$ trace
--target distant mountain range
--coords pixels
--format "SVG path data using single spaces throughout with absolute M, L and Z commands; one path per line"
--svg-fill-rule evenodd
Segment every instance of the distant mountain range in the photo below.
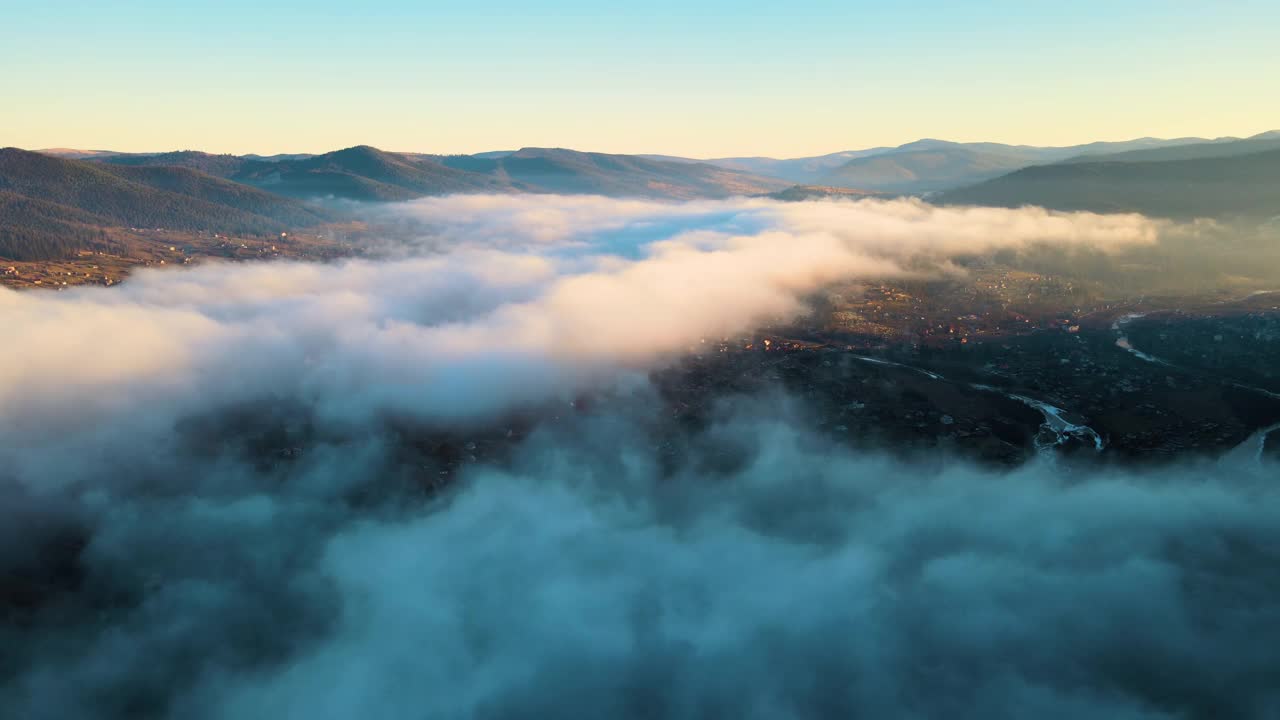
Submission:
M 725 158 L 703 161 L 666 156 L 619 155 L 540 147 L 457 156 L 390 152 L 364 145 L 317 155 L 216 155 L 191 150 L 148 154 L 60 149 L 34 152 L 10 148 L 0 150 L 0 257 L 15 258 L 66 254 L 90 241 L 104 227 L 163 227 L 168 229 L 259 233 L 316 225 L 340 217 L 341 211 L 306 202 L 313 199 L 395 201 L 451 193 L 584 193 L 623 197 L 677 199 L 767 196 L 787 200 L 912 194 L 941 203 L 1005 206 L 1036 205 L 1063 210 L 1134 211 L 1165 217 L 1280 217 L 1280 131 L 1242 139 L 1143 139 L 1059 147 L 1037 147 L 924 139 L 893 148 L 879 147 L 806 158 Z
M 1222 140 L 1157 148 L 1139 149 L 1102 155 L 1080 155 L 1064 161 L 1069 163 L 1094 162 L 1101 160 L 1129 162 L 1183 160 L 1237 156 L 1280 149 L 1280 132 L 1272 132 L 1246 139 L 1226 141 Z
M 990 179 L 1028 166 L 1135 151 L 1148 151 L 1192 145 L 1207 145 L 1237 142 L 1240 138 L 1180 138 L 1174 139 L 1140 138 L 1121 142 L 1098 142 L 1064 147 L 1042 147 L 984 142 L 961 143 L 935 139 L 924 139 L 893 147 L 878 147 L 803 158 L 781 159 L 762 157 L 739 157 L 708 159 L 703 162 L 741 171 L 789 180 L 797 184 L 844 187 L 898 194 L 922 194 L 956 188 Z M 697 162 L 692 159 L 649 155 L 672 161 Z M 1265 133 L 1250 139 L 1266 139 L 1269 134 Z
M 1151 138 L 1050 147 L 922 139 L 895 147 L 874 147 L 800 158 L 732 157 L 702 160 L 666 155 L 617 155 L 548 148 L 529 148 L 458 155 L 388 152 L 365 145 L 320 155 L 213 155 L 191 151 L 145 154 L 59 149 L 44 152 L 112 164 L 181 166 L 295 197 L 338 197 L 361 200 L 394 200 L 450 192 L 576 192 L 646 197 L 687 198 L 775 192 L 789 185 L 840 187 L 890 194 L 926 195 L 976 184 L 1034 165 L 1095 160 L 1105 157 L 1117 160 L 1186 159 L 1221 156 L 1217 146 L 1230 146 L 1237 155 L 1280 146 L 1280 131 L 1245 138 Z
M 387 152 L 368 146 L 358 146 L 324 154 L 292 160 L 245 162 L 230 178 L 287 196 L 302 198 L 332 197 L 366 201 L 396 201 L 431 195 L 471 192 L 507 192 L 513 188 L 502 180 L 450 168 L 427 157 Z
M 193 151 L 146 154 L 95 154 L 85 159 L 108 165 L 183 167 L 299 199 L 331 197 L 367 201 L 393 201 L 446 193 L 485 192 L 589 193 L 602 195 L 684 199 L 759 194 L 784 188 L 791 183 L 778 178 L 758 176 L 706 163 L 657 160 L 645 157 L 584 152 L 565 149 L 535 148 L 470 155 L 437 155 L 387 152 L 366 145 L 313 156 L 278 156 L 273 160 L 255 156 L 215 155 Z
M 436 160 L 448 167 L 511 183 L 514 187 L 539 192 L 566 193 L 586 193 L 621 196 L 688 199 L 760 194 L 787 187 L 790 183 L 782 179 L 760 176 L 707 163 L 658 160 L 646 157 L 585 152 L 555 148 L 525 148 L 511 153 L 488 153 L 477 156 L 438 156 Z
M 659 160 L 688 163 L 702 162 L 742 172 L 787 180 L 799 184 L 809 184 L 817 181 L 831 171 L 853 160 L 897 150 L 891 147 L 876 147 L 871 149 L 843 151 L 820 156 L 785 159 L 779 159 L 767 157 L 738 157 L 710 159 L 702 161 L 674 156 L 660 155 L 646 155 L 641 157 Z
M 687 163 L 559 149 L 526 148 L 518 151 L 466 157 L 387 152 L 366 145 L 318 155 L 254 156 L 216 155 L 195 151 L 137 154 L 61 149 L 36 153 L 11 147 L 0 151 L 0 259 L 31 260 L 62 258 L 101 242 L 103 229 L 133 227 L 246 234 L 276 233 L 341 218 L 342 210 L 305 202 L 314 199 L 396 201 L 452 193 L 587 193 L 617 196 L 691 199 L 763 194 L 788 187 L 788 181 L 756 176 L 704 163 Z
M 1001 175 L 1036 162 L 1035 154 L 1011 148 L 980 149 L 954 143 L 944 144 L 929 143 L 910 150 L 896 150 L 855 159 L 821 174 L 815 182 L 824 185 L 862 188 L 897 194 L 920 194 L 963 185 Z
M 1061 210 L 1086 210 L 1100 212 L 1138 212 L 1154 216 L 1182 219 L 1201 217 L 1235 219 L 1280 217 L 1280 149 L 1243 153 L 1228 143 L 1219 147 L 1223 154 L 1205 155 L 1208 150 L 1186 148 L 1172 156 L 1190 156 L 1186 159 L 1114 160 L 1111 155 L 1098 160 L 1069 162 L 1028 167 L 985 182 L 939 194 L 933 200 L 940 203 L 1012 207 L 1032 205 Z
M 764 158 L 735 158 L 707 161 L 745 168 L 786 172 L 801 185 L 773 196 L 791 199 L 808 199 L 837 196 L 833 188 L 852 188 L 889 194 L 922 194 L 939 203 L 1007 206 L 1036 205 L 1055 209 L 1106 212 L 1140 212 L 1155 216 L 1184 219 L 1197 217 L 1265 219 L 1280 216 L 1280 130 L 1243 138 L 1181 138 L 1170 140 L 1146 138 L 1122 142 L 1101 142 L 1065 147 L 1035 147 L 985 143 L 959 143 L 927 139 L 888 149 L 878 148 L 851 153 L 860 155 L 832 167 L 832 163 L 844 153 L 781 161 Z

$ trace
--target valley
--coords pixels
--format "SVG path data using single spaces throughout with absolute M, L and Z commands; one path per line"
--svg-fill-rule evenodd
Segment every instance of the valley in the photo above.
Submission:
M 1280 129 L 1280 3 L 1272 2 L 543 2 L 40 2 L 6 3 L 0 37 L 0 720 L 842 720 L 1280 720 Z
M 286 260 L 320 262 L 362 255 L 362 250 L 353 238 L 363 237 L 364 227 L 362 223 L 346 223 L 276 235 L 225 235 L 220 233 L 138 228 L 110 228 L 85 247 L 55 259 L 22 261 L 0 258 L 0 287 L 24 290 L 59 290 L 85 285 L 111 286 L 121 283 L 132 273 L 144 268 L 166 269 L 191 266 L 209 262 Z
M 1215 460 L 1241 451 L 1260 462 L 1280 441 L 1274 432 L 1280 421 L 1280 350 L 1277 346 L 1280 294 L 1167 298 L 1083 299 L 1067 306 L 1059 301 L 1071 292 L 1043 277 L 1007 271 L 985 275 L 978 281 L 869 282 L 829 288 L 809 299 L 815 311 L 797 321 L 737 337 L 704 337 L 647 374 L 653 393 L 643 401 L 636 430 L 669 472 L 695 467 L 726 474 L 752 454 L 732 445 L 708 454 L 708 435 L 731 409 L 747 402 L 765 416 L 774 413 L 850 451 L 888 454 L 904 462 L 937 456 L 1009 470 L 1036 461 L 1063 464 L 1062 468 L 1149 467 Z M 527 403 L 487 422 L 438 425 L 391 413 L 384 418 L 406 481 L 423 492 L 437 492 L 469 468 L 507 465 L 534 434 L 569 432 L 579 424 L 637 414 L 635 395 L 603 388 L 578 394 L 570 403 Z M 244 461 L 266 468 L 292 464 L 321 446 L 350 440 L 316 433 L 314 409 L 287 403 L 247 406 L 184 422 L 178 431 L 198 451 L 199 437 L 217 438 L 209 450 L 233 448 Z M 1017 295 L 1023 304 L 974 303 L 973 285 Z M 1046 291 L 1028 305 L 1024 289 L 1031 282 Z M 1133 351 L 1138 348 L 1170 361 L 1154 362 Z

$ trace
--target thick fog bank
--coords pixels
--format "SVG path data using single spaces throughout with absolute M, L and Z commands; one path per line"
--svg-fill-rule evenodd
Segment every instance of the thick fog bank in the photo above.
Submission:
M 674 204 L 554 197 L 453 197 L 395 207 L 405 235 L 392 258 L 328 264 L 223 265 L 137 275 L 118 288 L 0 294 L 5 340 L 0 373 L 0 716 L 21 718 L 696 717 L 1268 718 L 1280 713 L 1280 489 L 1252 455 L 1140 474 L 1034 463 L 1006 473 L 977 468 L 939 454 L 910 463 L 840 447 L 812 428 L 812 412 L 780 395 L 729 398 L 706 427 L 676 425 L 646 377 L 701 340 L 804 313 L 806 295 L 835 280 L 963 272 L 951 262 L 959 254 L 1025 248 L 1077 248 L 1102 255 L 1160 243 L 1170 228 L 1140 217 L 932 207 L 913 201 L 785 204 L 759 200 Z M 432 433 L 450 433 L 462 450 L 461 469 L 443 489 L 433 484 Z M 503 439 L 503 451 L 485 455 L 489 435 Z M 577 405 L 583 391 L 607 401 Z
M 764 322 L 790 319 L 805 311 L 804 297 L 832 281 L 961 271 L 950 262 L 955 255 L 1046 245 L 1103 252 L 1157 242 L 1161 226 L 1140 216 L 1051 213 L 1032 208 L 1019 210 L 936 208 L 910 200 L 791 204 L 760 200 L 670 204 L 597 198 L 460 196 L 405 204 L 380 212 L 403 219 L 414 231 L 396 240 L 396 258 L 325 265 L 275 263 L 139 273 L 120 288 L 81 288 L 55 294 L 0 291 L 8 352 L 0 354 L 0 414 L 22 420 L 0 431 L 0 448 L 17 433 L 19 445 L 85 431 L 127 413 L 158 415 L 162 425 L 168 414 L 269 395 L 303 398 L 321 407 L 331 420 L 358 423 L 389 410 L 451 422 L 589 388 L 678 355 L 700 339 L 750 331 Z
M 148 482 L 122 491 L 87 487 L 76 495 L 9 496 L 6 564 L 65 562 L 76 579 L 29 612 L 13 611 L 4 632 L 2 705 L 11 717 L 333 718 L 595 716 L 624 717 L 800 717 L 861 715 L 923 717 L 1269 717 L 1279 710 L 1280 494 L 1269 473 L 1252 464 L 1195 466 L 1151 476 L 1071 472 L 1034 463 L 1004 475 L 935 457 L 916 465 L 843 451 L 805 429 L 802 407 L 780 414 L 775 397 L 766 407 L 746 402 L 688 441 L 687 462 L 665 473 L 637 417 L 590 416 L 531 435 L 508 464 L 467 469 L 450 489 L 427 500 L 395 479 L 402 469 L 377 442 L 311 447 L 300 461 L 266 470 L 227 459 L 163 468 L 123 467 Z M 84 543 L 73 562 L 57 543 Z

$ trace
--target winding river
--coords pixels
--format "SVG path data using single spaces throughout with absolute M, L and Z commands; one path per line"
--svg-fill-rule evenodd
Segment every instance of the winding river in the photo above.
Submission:
M 977 383 L 964 383 L 977 390 L 999 394 L 1019 402 L 1040 412 L 1044 420 L 1034 441 L 1036 452 L 1043 456 L 1051 456 L 1054 448 L 1066 443 L 1073 438 L 1087 440 L 1100 452 L 1105 448 L 1105 442 L 1100 434 L 1087 425 L 1073 423 L 1064 418 L 1066 410 L 1043 401 L 1023 395 L 1009 392 L 988 385 Z M 937 373 L 918 367 L 888 360 L 854 354 L 854 358 L 867 363 L 900 368 L 918 373 L 939 381 L 951 383 L 956 382 Z
M 1074 439 L 1090 442 L 1097 452 L 1101 452 L 1106 446 L 1103 436 L 1087 425 L 1072 422 L 1063 417 L 1068 411 L 1041 400 L 979 383 L 964 383 L 976 390 L 1000 394 L 1037 410 L 1045 420 L 1034 442 L 1038 454 L 1051 456 L 1054 448 Z M 1147 313 L 1128 313 L 1116 319 L 1110 328 L 1117 333 L 1115 345 L 1145 362 L 1161 365 L 1197 375 L 1195 370 L 1183 368 L 1135 347 L 1124 330 L 1129 323 L 1145 317 Z M 1260 463 L 1270 434 L 1280 430 L 1280 423 L 1258 429 L 1236 448 L 1224 454 L 1223 458 L 1247 456 Z M 938 373 L 911 365 L 869 356 L 853 355 L 856 360 L 883 366 L 895 367 L 921 374 L 934 380 L 951 383 L 955 382 Z M 1229 385 L 1275 399 L 1280 399 L 1280 393 L 1230 380 L 1223 380 Z
M 1199 374 L 1195 370 L 1178 366 L 1163 359 L 1142 351 L 1133 346 L 1124 330 L 1125 326 L 1135 320 L 1145 317 L 1147 313 L 1131 313 L 1120 316 L 1110 327 L 1117 333 L 1116 345 L 1144 361 L 1162 365 L 1192 374 Z M 1268 436 L 1273 432 L 1280 430 L 1280 422 L 1257 430 L 1238 447 L 1227 453 L 1223 457 L 1233 457 L 1246 453 L 1250 454 L 1256 462 L 1261 463 Z M 1222 381 L 1234 387 L 1275 399 L 1280 399 L 1280 394 L 1266 389 L 1232 380 L 1226 379 Z M 1276 293 L 1276 290 L 1252 292 L 1251 296 Z
M 1072 423 L 1063 417 L 1065 410 L 1045 402 L 1019 394 L 1007 392 L 994 387 L 981 384 L 970 384 L 972 388 L 1001 394 L 1018 401 L 1040 412 L 1045 419 L 1041 427 L 1041 434 L 1048 433 L 1052 438 L 1052 442 L 1045 442 L 1039 435 L 1035 442 L 1038 451 L 1047 452 L 1073 438 L 1091 441 L 1096 451 L 1101 452 L 1105 447 L 1105 443 L 1101 435 L 1087 425 Z
M 1163 359 L 1144 352 L 1134 347 L 1128 337 L 1124 332 L 1125 325 L 1135 320 L 1146 316 L 1146 313 L 1134 313 L 1121 316 L 1112 324 L 1112 329 L 1118 333 L 1116 345 L 1144 361 L 1174 368 L 1190 374 L 1199 374 L 1195 370 L 1176 365 Z M 1280 393 L 1228 379 L 1222 381 L 1234 387 L 1266 396 L 1275 399 L 1280 399 Z M 1268 294 L 1276 291 L 1262 291 Z
M 1121 316 L 1115 320 L 1110 328 L 1118 334 L 1115 344 L 1136 357 L 1150 363 L 1165 365 L 1173 367 L 1170 363 L 1140 350 L 1133 346 L 1128 337 L 1124 332 L 1124 327 L 1133 321 L 1145 317 L 1147 313 L 1130 313 Z

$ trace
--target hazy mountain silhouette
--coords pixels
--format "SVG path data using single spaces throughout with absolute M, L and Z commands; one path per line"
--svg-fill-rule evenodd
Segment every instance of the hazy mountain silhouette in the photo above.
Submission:
M 1029 167 L 972 186 L 940 194 L 935 200 L 941 203 L 1013 207 L 1035 205 L 1058 210 L 1084 210 L 1102 212 L 1139 212 L 1154 216 L 1181 218 L 1205 217 L 1228 218 L 1238 217 L 1265 218 L 1280 215 L 1280 149 L 1246 155 L 1139 162 L 1109 160 L 1065 163 Z
M 785 188 L 789 183 L 704 163 L 654 160 L 646 157 L 539 148 L 451 156 L 390 152 L 367 146 L 358 146 L 319 155 L 274 160 L 186 151 L 151 154 L 118 154 L 99 159 L 104 164 L 135 167 L 166 166 L 189 168 L 295 198 L 334 197 L 366 201 L 396 201 L 431 195 L 480 192 L 528 192 L 573 193 L 682 199 L 757 194 Z
M 269 223 L 300 225 L 320 221 L 324 213 L 290 199 L 339 198 L 365 201 L 400 201 L 431 195 L 495 192 L 584 193 L 610 196 L 683 199 L 765 194 L 791 200 L 873 193 L 939 195 L 940 202 L 1003 205 L 1034 204 L 1063 209 L 1138 211 L 1172 217 L 1278 214 L 1269 185 L 1275 157 L 1263 151 L 1280 150 L 1280 133 L 1271 132 L 1245 139 L 1151 138 L 1056 147 L 956 142 L 927 138 L 893 148 L 879 147 L 804 158 L 723 158 L 706 162 L 665 156 L 616 155 L 559 148 L 528 148 L 459 155 L 390 152 L 363 145 L 317 155 L 233 156 L 187 150 L 154 154 L 58 149 L 41 154 L 8 149 L 0 173 L 0 190 L 7 191 L 8 226 L 53 227 L 55 222 L 237 230 L 263 229 Z M 86 160 L 64 159 L 82 153 Z
M 722 197 L 757 194 L 784 188 L 788 183 L 777 179 L 757 176 L 704 163 L 655 160 L 647 157 L 586 152 L 557 148 L 525 148 L 509 154 L 488 153 L 483 156 L 447 156 L 439 159 L 450 167 L 504 180 L 538 192 L 599 194 L 603 195 L 672 198 Z
M 223 178 L 229 178 L 241 171 L 246 164 L 252 162 L 251 158 L 226 154 L 213 154 L 189 150 L 151 154 L 114 154 L 85 158 L 112 165 L 131 166 L 165 166 L 186 168 Z
M 43 154 L 50 155 L 67 159 L 77 159 L 102 158 L 122 154 L 115 151 L 66 148 L 46 148 L 35 151 Z
M 703 162 L 766 176 L 785 179 L 798 184 L 848 187 L 891 193 L 919 194 L 965 186 L 1031 165 L 1056 162 L 1078 157 L 1197 144 L 1203 145 L 1234 142 L 1239 138 L 1221 138 L 1214 140 L 1190 137 L 1167 139 L 1145 137 L 1126 141 L 1107 141 L 1060 147 L 1045 147 L 983 142 L 964 143 L 928 138 L 893 147 L 876 147 L 802 158 L 738 157 L 710 159 Z M 647 157 L 682 162 L 699 162 L 686 158 L 652 155 Z
M 952 144 L 930 147 L 921 146 L 917 149 L 901 150 L 854 159 L 822 175 L 818 180 L 818 184 L 858 188 L 863 188 L 892 193 L 923 193 L 957 186 L 995 177 L 1035 162 L 1034 155 L 1026 152 L 978 149 Z
M 1241 140 L 1217 141 L 1156 148 L 1139 149 L 1102 155 L 1085 155 L 1073 157 L 1063 161 L 1072 163 L 1098 161 L 1151 161 L 1182 160 L 1237 156 L 1280 149 L 1280 132 L 1272 131 Z
M 1123 152 L 1152 152 L 1192 145 L 1209 147 L 1220 143 L 1227 144 L 1238 139 L 1226 138 L 1209 141 L 1198 138 L 1167 139 L 1141 138 L 1135 140 L 1116 142 L 1099 142 L 1063 147 L 1046 147 L 1011 145 L 996 143 L 961 143 L 932 139 L 925 139 L 905 144 L 892 150 L 854 159 L 817 178 L 820 184 L 862 188 L 893 193 L 920 194 L 952 189 L 995 178 L 1012 171 L 1034 165 L 1056 162 L 1071 158 L 1087 159 L 1094 156 Z
M 815 182 L 829 171 L 855 159 L 894 151 L 897 148 L 885 147 L 843 151 L 818 156 L 786 159 L 779 159 L 767 157 L 751 157 L 721 158 L 704 161 L 710 164 L 764 176 L 784 179 L 801 184 Z M 685 162 L 697 162 L 689 159 Z
M 273 162 L 248 161 L 231 179 L 254 185 L 280 194 L 297 197 L 329 196 L 366 201 L 404 200 L 429 195 L 468 192 L 510 191 L 510 184 L 497 179 L 448 167 L 427 156 L 411 156 L 383 151 L 366 144 L 302 159 Z
M 985 142 L 964 143 L 928 138 L 893 147 L 876 147 L 802 158 L 731 157 L 702 160 L 664 155 L 624 155 L 584 152 L 561 148 L 528 148 L 459 155 L 390 152 L 363 145 L 318 155 L 216 155 L 195 151 L 144 154 L 56 149 L 46 153 L 77 156 L 112 165 L 184 167 L 298 198 L 331 197 L 370 201 L 397 201 L 423 196 L 465 192 L 568 192 L 623 196 L 686 198 L 772 193 L 794 185 L 849 188 L 891 194 L 927 194 L 961 188 L 1034 165 L 1064 162 L 1085 162 L 1105 155 L 1117 160 L 1187 159 L 1249 153 L 1269 149 L 1280 140 L 1277 133 L 1264 133 L 1252 138 L 1142 138 L 1058 147 L 1044 147 Z

